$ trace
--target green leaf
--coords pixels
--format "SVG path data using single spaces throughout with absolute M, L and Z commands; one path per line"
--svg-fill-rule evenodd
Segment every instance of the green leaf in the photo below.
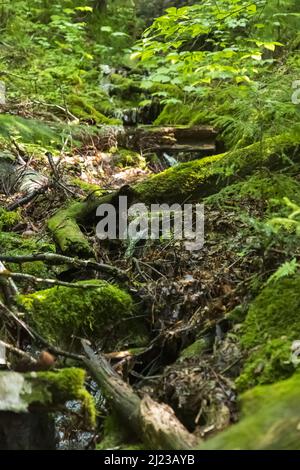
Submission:
M 112 32 L 112 27 L 110 26 L 103 26 L 99 29 L 103 32 Z
M 89 6 L 79 6 L 74 8 L 76 9 L 74 10 L 85 12 L 93 12 L 93 8 Z

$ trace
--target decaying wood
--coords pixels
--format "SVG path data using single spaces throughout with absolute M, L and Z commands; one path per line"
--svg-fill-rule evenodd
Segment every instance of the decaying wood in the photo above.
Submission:
M 138 128 L 127 128 L 125 133 L 119 134 L 118 139 L 119 145 L 135 150 L 143 151 L 168 151 L 177 153 L 181 151 L 190 152 L 204 152 L 208 155 L 216 152 L 216 140 L 217 132 L 212 126 L 195 126 L 191 127 L 185 126 L 168 126 L 164 127 L 146 126 L 142 126 Z
M 117 413 L 124 425 L 129 426 L 133 433 L 152 449 L 176 450 L 183 449 L 192 449 L 199 443 L 196 439 L 180 422 L 176 417 L 174 412 L 167 404 L 160 404 L 154 401 L 148 396 L 140 399 L 131 386 L 125 383 L 116 373 L 102 354 L 96 356 L 84 340 L 82 343 L 87 357 L 84 360 L 84 362 L 93 375 L 98 384 L 113 408 Z

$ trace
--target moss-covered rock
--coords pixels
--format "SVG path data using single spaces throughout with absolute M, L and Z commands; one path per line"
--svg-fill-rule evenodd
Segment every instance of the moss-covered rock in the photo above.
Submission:
M 71 182 L 76 186 L 77 186 L 84 191 L 87 195 L 92 193 L 98 196 L 101 196 L 102 192 L 103 192 L 99 186 L 99 185 L 91 183 L 90 183 L 79 178 L 73 178 Z
M 69 348 L 73 342 L 72 335 L 97 340 L 102 340 L 109 335 L 108 348 L 114 348 L 117 340 L 126 338 L 123 343 L 140 346 L 146 335 L 143 322 L 137 322 L 134 318 L 135 306 L 129 294 L 115 286 L 103 281 L 92 280 L 78 282 L 78 288 L 56 287 L 40 291 L 27 295 L 20 295 L 18 299 L 19 304 L 27 313 L 28 322 L 42 335 L 50 341 L 63 347 Z M 99 287 L 79 287 L 88 284 Z
M 194 358 L 198 356 L 200 356 L 209 349 L 210 345 L 209 339 L 205 338 L 200 338 L 193 343 L 182 351 L 178 360 L 182 360 L 188 358 Z
M 101 111 L 97 110 L 93 101 L 91 101 L 87 98 L 83 98 L 79 96 L 75 95 L 70 95 L 68 98 L 68 106 L 73 115 L 81 120 L 88 121 L 93 121 L 98 124 L 102 124 L 111 125 L 120 124 L 120 120 L 112 119 L 104 115 Z
M 33 372 L 22 374 L 14 372 L 0 372 L 0 411 L 8 411 L 16 413 L 22 413 L 30 411 L 35 406 L 49 411 L 60 407 L 70 400 L 77 400 L 81 402 L 82 408 L 85 418 L 86 423 L 93 426 L 95 425 L 96 412 L 93 398 L 87 391 L 84 386 L 85 378 L 85 371 L 77 368 L 68 368 L 57 371 L 39 372 Z
M 21 218 L 20 211 L 7 211 L 3 208 L 0 207 L 0 233 L 2 230 L 6 230 L 11 228 L 19 222 L 21 221 Z
M 300 274 L 287 278 L 283 278 L 266 286 L 253 302 L 250 306 L 246 319 L 243 326 L 244 330 L 241 340 L 243 345 L 248 348 L 263 344 L 269 339 L 275 339 L 284 336 L 290 339 L 296 339 L 300 338 Z
M 193 125 L 204 124 L 208 122 L 210 116 L 206 108 L 203 108 L 203 103 L 196 101 L 192 103 L 181 103 L 180 105 L 171 103 L 166 105 L 154 123 L 156 125 L 172 125 L 176 124 L 189 125 Z M 177 88 L 172 96 L 172 94 L 169 96 L 179 99 L 183 98 L 179 90 L 179 93 Z
M 229 450 L 300 450 L 300 433 L 299 428 L 300 412 L 299 405 L 300 375 L 298 372 L 290 379 L 266 386 L 258 386 L 242 395 L 241 399 L 242 415 L 241 421 L 199 447 L 202 450 L 212 450 L 216 449 Z
M 269 384 L 290 377 L 295 370 L 295 366 L 292 360 L 291 353 L 291 342 L 286 338 L 281 338 L 267 341 L 265 345 L 260 346 L 253 351 L 244 366 L 242 373 L 236 381 L 236 385 L 239 392 L 245 390 L 261 384 Z
M 242 325 L 240 341 L 246 356 L 242 372 L 236 382 L 237 387 L 241 391 L 248 389 L 258 384 L 269 384 L 288 377 L 294 372 L 296 367 L 291 354 L 292 340 L 300 339 L 300 276 L 297 274 L 290 277 L 284 277 L 265 286 L 260 293 L 250 305 L 245 320 Z
M 124 100 L 131 100 L 137 96 L 141 91 L 141 87 L 140 83 L 129 77 L 126 77 L 120 74 L 111 74 L 109 78 L 111 83 L 113 86 L 110 93 Z

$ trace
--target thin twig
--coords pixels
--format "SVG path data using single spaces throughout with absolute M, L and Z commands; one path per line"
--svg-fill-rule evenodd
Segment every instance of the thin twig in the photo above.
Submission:
M 102 287 L 98 284 L 83 284 L 71 283 L 63 281 L 55 280 L 56 279 L 39 278 L 35 276 L 27 274 L 21 273 L 15 273 L 8 270 L 1 272 L 0 270 L 0 278 L 12 279 L 18 281 L 26 281 L 31 282 L 35 284 L 39 284 L 42 283 L 55 286 L 61 286 L 71 288 L 79 288 L 83 289 L 96 288 Z
M 83 360 L 83 356 L 73 353 L 65 351 L 57 347 L 50 343 L 42 336 L 38 333 L 31 327 L 30 327 L 23 321 L 13 312 L 0 301 L 0 311 L 3 312 L 6 317 L 13 320 L 29 334 L 32 338 L 37 340 L 46 347 L 49 351 L 58 356 L 61 356 L 81 361 Z
M 107 273 L 124 281 L 128 280 L 128 276 L 126 272 L 116 267 L 107 264 L 101 263 L 91 260 L 82 260 L 77 258 L 73 258 L 66 256 L 58 254 L 50 253 L 40 253 L 33 255 L 21 255 L 17 256 L 1 255 L 0 253 L 0 261 L 21 264 L 27 262 L 31 262 L 42 261 L 51 264 L 57 265 L 66 264 L 78 268 L 90 269 L 98 272 L 102 272 Z
M 29 354 L 22 350 L 12 345 L 1 340 L 0 339 L 0 344 L 13 353 L 26 359 L 32 364 L 36 365 L 39 362 Z

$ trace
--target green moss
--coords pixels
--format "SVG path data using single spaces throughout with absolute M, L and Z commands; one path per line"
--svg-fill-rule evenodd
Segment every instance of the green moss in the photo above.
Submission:
M 294 372 L 295 368 L 291 359 L 291 342 L 285 338 L 280 338 L 278 339 L 270 340 L 260 347 L 251 353 L 249 358 L 244 365 L 243 371 L 237 380 L 236 383 L 238 391 L 243 391 L 257 385 L 274 383 L 281 379 L 288 378 Z
M 248 348 L 265 343 L 269 339 L 275 339 L 284 336 L 290 339 L 298 338 L 300 334 L 300 276 L 296 275 L 289 278 L 283 278 L 265 287 L 262 291 L 250 306 L 246 319 L 243 326 L 244 330 L 241 340 L 243 345 Z
M 96 412 L 94 400 L 85 388 L 84 384 L 86 373 L 83 369 L 73 368 L 68 368 L 53 372 L 51 371 L 25 374 L 26 380 L 35 382 L 35 386 L 33 390 L 30 394 L 31 403 L 35 401 L 39 402 L 43 401 L 41 397 L 44 396 L 44 401 L 46 405 L 48 401 L 53 406 L 60 405 L 70 400 L 77 400 L 81 402 L 86 422 L 90 425 L 94 426 L 96 421 Z M 37 383 L 41 383 L 42 387 L 37 387 Z M 36 395 L 34 398 L 34 392 Z
M 180 355 L 179 360 L 181 359 L 192 358 L 199 356 L 205 352 L 209 346 L 208 342 L 205 338 L 201 338 L 197 340 L 193 343 L 193 344 L 183 350 Z
M 132 442 L 133 437 L 128 431 L 128 426 L 123 426 L 115 412 L 105 418 L 103 432 L 103 438 L 101 442 L 97 445 L 97 450 L 102 450 L 113 449 L 117 448 L 119 450 L 142 450 L 146 448 L 140 443 Z
M 87 240 L 81 231 L 76 221 L 78 214 L 80 214 L 83 204 L 79 202 L 76 202 L 71 204 L 68 208 L 60 210 L 49 219 L 48 224 L 48 228 L 52 233 L 56 242 L 64 254 L 68 254 L 84 256 L 89 256 L 93 253 Z
M 154 123 L 156 125 L 176 125 L 180 124 L 185 125 L 193 125 L 204 124 L 210 121 L 209 120 L 207 109 L 204 109 L 201 103 L 196 102 L 194 103 L 181 103 L 180 105 L 171 103 L 166 105 Z M 170 96 L 176 98 L 181 99 L 182 97 L 178 89 L 172 91 L 176 94 L 172 94 L 170 89 Z
M 114 162 L 117 167 L 122 167 L 120 168 L 128 167 L 132 167 L 144 169 L 146 166 L 146 161 L 145 159 L 140 153 L 136 152 L 123 148 L 117 148 L 114 152 Z
M 0 207 L 0 231 L 9 229 L 11 228 L 19 222 L 21 221 L 21 216 L 20 211 L 7 211 L 3 208 Z
M 236 178 L 246 177 L 254 172 L 263 166 L 273 170 L 280 168 L 287 164 L 285 157 L 288 155 L 292 161 L 299 161 L 300 157 L 299 149 L 297 147 L 300 143 L 300 134 L 289 133 L 284 135 L 266 139 L 264 143 L 255 143 L 246 148 L 234 150 L 226 153 L 178 165 L 150 178 L 145 181 L 134 186 L 137 198 L 145 202 L 162 202 L 166 201 L 171 202 L 181 202 L 189 196 L 203 197 L 215 193 L 225 186 L 234 182 Z
M 70 95 L 68 98 L 68 105 L 69 109 L 74 116 L 82 120 L 92 120 L 96 122 L 94 123 L 100 124 L 104 124 L 111 125 L 118 124 L 121 122 L 118 120 L 109 118 L 96 109 L 92 101 L 88 100 L 90 99 L 74 95 Z
M 4 114 L 0 114 L 0 135 L 8 139 L 11 136 L 16 137 L 20 136 L 23 142 L 30 142 L 41 143 L 45 145 L 60 141 L 55 130 L 55 126 L 53 127 L 43 122 L 31 119 L 25 119 L 18 116 Z
M 101 196 L 102 192 L 101 187 L 100 189 L 99 185 L 87 182 L 79 178 L 73 178 L 72 181 L 72 183 L 80 188 L 85 192 L 89 194 L 91 193 L 95 193 L 97 196 Z
M 35 253 L 50 252 L 56 251 L 54 245 L 34 238 L 26 239 L 16 234 L 0 232 L 0 254 L 13 256 L 20 255 L 30 255 Z M 22 264 L 8 263 L 7 267 L 15 272 L 21 272 L 41 277 L 47 277 L 52 271 L 50 267 L 48 267 L 43 263 L 39 261 L 36 261 L 31 263 L 27 262 Z
M 126 100 L 134 98 L 141 92 L 141 88 L 140 83 L 136 81 L 131 78 L 118 74 L 110 74 L 110 81 L 113 86 L 114 85 L 110 93 L 119 97 L 122 99 Z
M 27 295 L 19 295 L 18 300 L 19 304 L 27 313 L 28 321 L 37 331 L 51 342 L 69 348 L 73 341 L 71 335 L 99 340 L 110 334 L 109 348 L 113 348 L 116 341 L 123 337 L 134 345 L 140 346 L 139 342 L 142 338 L 145 331 L 142 323 L 131 318 L 135 311 L 135 307 L 129 294 L 115 286 L 103 281 L 92 280 L 78 282 L 78 286 L 82 284 L 91 284 L 100 286 L 96 288 L 79 288 L 56 287 L 40 291 Z
M 242 395 L 241 400 L 241 404 L 243 415 L 241 421 L 199 447 L 202 450 L 211 450 L 218 449 L 227 450 L 232 449 L 236 450 L 240 449 L 245 450 L 300 450 L 299 422 L 300 418 L 299 405 L 300 373 L 297 373 L 290 379 L 270 385 L 262 386 L 258 386 Z

